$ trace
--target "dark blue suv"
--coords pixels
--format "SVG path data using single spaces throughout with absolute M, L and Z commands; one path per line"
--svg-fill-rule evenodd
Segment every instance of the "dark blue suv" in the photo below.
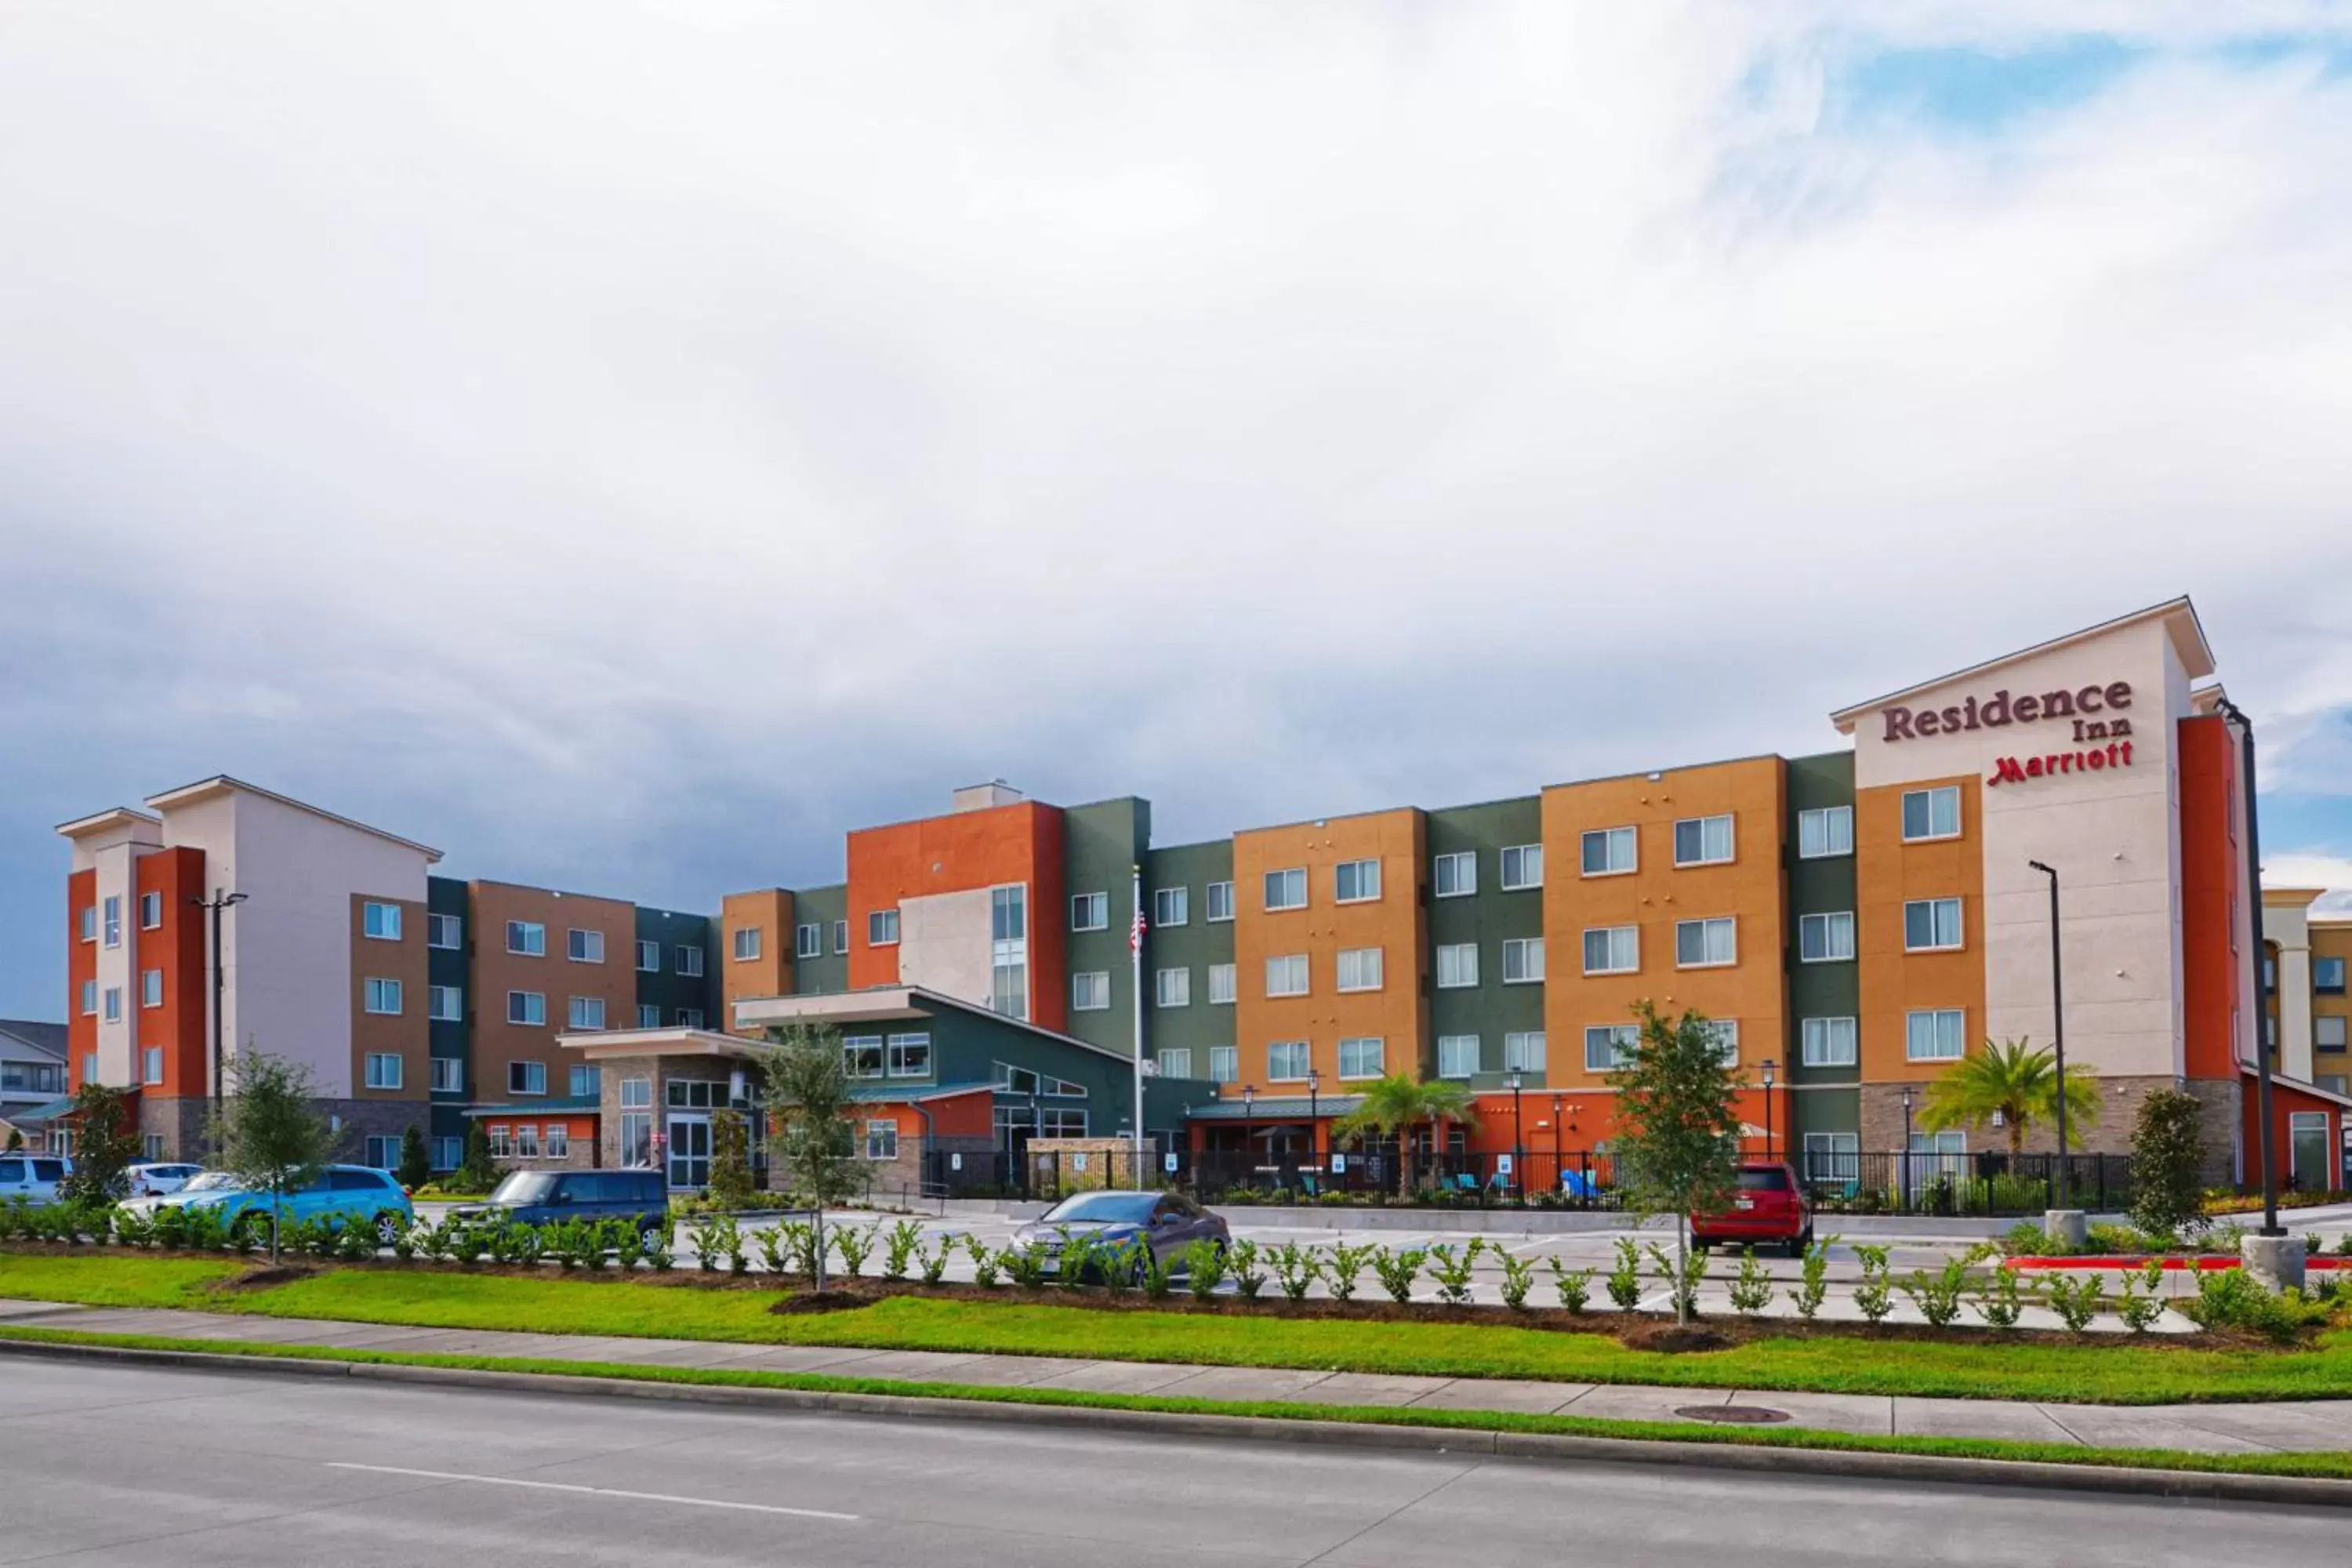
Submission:
M 672 1233 L 667 1183 L 660 1170 L 527 1171 L 509 1173 L 483 1204 L 457 1207 L 454 1216 L 467 1220 L 509 1219 L 538 1226 L 570 1219 L 594 1221 L 620 1218 L 634 1223 L 646 1246 L 667 1242 Z

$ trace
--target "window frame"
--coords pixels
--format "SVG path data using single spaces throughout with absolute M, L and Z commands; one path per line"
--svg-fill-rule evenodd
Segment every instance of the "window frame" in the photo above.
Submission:
M 604 934 L 602 931 L 590 928 L 567 928 L 567 960 L 572 963 L 602 964 L 605 958 L 606 947 Z
M 362 900 L 362 936 L 363 940 L 399 942 L 403 937 L 404 923 L 402 908 L 399 904 L 379 900 Z
M 1152 1058 L 1158 1069 L 1156 1076 L 1188 1079 L 1192 1078 L 1192 1047 L 1160 1047 L 1155 1051 Z
M 1587 975 L 1612 975 L 1639 973 L 1641 969 L 1640 930 L 1638 923 L 1583 929 L 1580 942 L 1583 973 Z M 1606 955 L 1612 962 L 1601 967 L 1592 966 L 1594 937 L 1605 938 L 1608 952 Z M 1615 963 L 1617 940 L 1621 936 L 1630 938 L 1632 944 L 1631 961 L 1622 964 Z
M 1637 874 L 1639 868 L 1639 835 L 1637 826 L 1629 825 L 1582 830 L 1580 835 L 1580 879 L 1599 879 Z M 1626 863 L 1621 866 L 1607 863 L 1614 859 L 1613 850 L 1621 836 L 1630 853 Z M 1603 864 L 1598 870 L 1591 868 L 1592 851 L 1596 840 L 1601 842 Z
M 700 978 L 706 973 L 705 954 L 701 948 L 688 944 L 675 944 L 676 973 L 682 978 Z
M 138 894 L 139 921 L 140 930 L 145 931 L 160 929 L 163 923 L 163 900 L 162 892 L 151 890 Z
M 519 1058 L 509 1060 L 509 1094 L 544 1098 L 546 1094 L 546 1065 L 541 1061 Z M 518 1069 L 521 1069 L 519 1081 Z
M 1538 842 L 1503 847 L 1498 853 L 1498 889 L 1503 892 L 1540 890 L 1545 883 L 1544 844 Z M 1517 857 L 1518 877 L 1513 877 L 1514 857 Z M 1530 858 L 1535 870 L 1531 879 L 1527 874 Z
M 464 916 L 427 910 L 426 945 L 429 951 L 464 951 Z M 452 940 L 445 942 L 436 939 L 444 931 L 453 933 Z
M 1070 1011 L 1075 1012 L 1108 1011 L 1112 1005 L 1112 990 L 1110 972 L 1107 971 L 1072 972 Z M 1095 994 L 1094 986 L 1099 984 L 1099 1000 L 1087 1000 Z
M 641 973 L 661 973 L 661 959 L 663 944 L 659 942 L 638 939 L 636 942 L 635 972 Z M 652 961 L 649 964 L 646 961 L 649 953 Z
M 1238 982 L 1237 963 L 1228 962 L 1208 965 L 1207 1000 L 1210 1005 L 1237 1005 Z M 1221 977 L 1223 981 L 1223 995 L 1218 994 Z
M 1204 887 L 1204 923 L 1225 923 L 1234 921 L 1234 883 L 1230 879 L 1210 881 Z M 1223 912 L 1218 912 L 1221 903 Z
M 1306 952 L 1286 954 L 1268 954 L 1265 960 L 1265 994 L 1268 999 L 1286 999 L 1312 994 L 1311 979 L 1311 956 Z M 1294 972 L 1300 982 L 1296 989 L 1276 989 L 1276 964 L 1285 965 L 1284 974 L 1286 982 Z M 1295 963 L 1295 971 L 1289 967 Z
M 1801 913 L 1798 918 L 1799 934 L 1798 958 L 1801 963 L 1822 963 L 1856 961 L 1858 953 L 1858 933 L 1855 914 L 1853 910 L 1829 910 Z M 1824 951 L 1817 955 L 1806 952 L 1806 932 L 1812 922 L 1822 922 L 1819 928 L 1825 932 Z M 1834 935 L 1842 929 L 1844 934 L 1844 952 L 1838 952 Z
M 465 1058 L 434 1056 L 428 1058 L 428 1093 L 461 1094 L 465 1092 Z
M 1436 1077 L 1452 1081 L 1474 1080 L 1482 1068 L 1482 1037 L 1476 1034 L 1454 1034 L 1436 1036 Z M 1456 1058 L 1465 1046 L 1469 1055 L 1469 1065 L 1465 1071 L 1448 1066 L 1449 1047 Z
M 101 899 L 101 945 L 108 949 L 119 949 L 122 944 L 122 900 L 120 894 L 109 894 Z
M 1304 1039 L 1269 1041 L 1267 1047 L 1267 1079 L 1269 1082 L 1307 1082 L 1312 1070 L 1311 1043 Z M 1283 1052 L 1285 1067 L 1291 1066 L 1289 1053 L 1296 1051 L 1297 1072 L 1276 1071 L 1276 1052 Z
M 1341 1081 L 1365 1081 L 1378 1079 L 1385 1075 L 1385 1037 L 1346 1037 L 1338 1041 L 1337 1075 Z M 1363 1055 L 1366 1047 L 1370 1047 L 1371 1064 L 1370 1070 L 1364 1070 Z M 1350 1047 L 1355 1048 L 1356 1060 L 1355 1070 L 1349 1070 L 1349 1061 Z
M 1546 942 L 1542 936 L 1528 938 L 1506 938 L 1503 942 L 1503 967 L 1501 980 L 1504 984 L 1540 984 L 1546 980 Z M 1522 973 L 1516 977 L 1511 973 L 1514 949 L 1518 951 Z M 1534 956 L 1534 973 L 1526 973 L 1526 958 L 1530 952 Z
M 1433 954 L 1433 985 L 1434 989 L 1475 989 L 1479 984 L 1479 942 L 1435 943 Z M 1448 979 L 1449 959 L 1451 963 L 1452 978 Z
M 802 922 L 794 924 L 794 962 L 807 962 L 823 956 L 823 934 L 822 922 Z
M 1208 1070 L 1211 1081 L 1218 1084 L 1241 1082 L 1238 1066 L 1238 1047 L 1234 1045 L 1213 1045 L 1208 1047 Z
M 2313 1033 L 2315 1052 L 2322 1054 L 2341 1054 L 2352 1048 L 2352 1021 L 2339 1014 L 2317 1014 L 2313 1016 Z M 2336 1038 L 2332 1043 L 2323 1037 L 2321 1026 L 2325 1025 L 2335 1025 Z
M 1308 905 L 1308 879 L 1306 866 L 1269 868 L 1263 875 L 1264 912 L 1288 912 L 1307 909 Z M 1282 894 L 1286 900 L 1295 884 L 1297 894 L 1295 901 L 1275 902 L 1277 878 Z
M 1586 1072 L 1601 1073 L 1615 1071 L 1624 1064 L 1619 1053 L 1627 1046 L 1638 1046 L 1640 1035 L 1639 1026 L 1632 1024 L 1603 1024 L 1585 1026 L 1583 1042 L 1583 1058 Z M 1595 1043 L 1606 1043 L 1609 1053 L 1606 1061 L 1595 1061 Z
M 1073 932 L 1089 932 L 1108 930 L 1108 890 L 1071 894 L 1069 930 Z M 1081 917 L 1081 906 L 1089 906 L 1094 912 L 1094 918 L 1087 920 Z
M 1801 1067 L 1828 1068 L 1858 1067 L 1859 1054 L 1858 1017 L 1853 1016 L 1830 1015 L 1801 1017 L 1799 1058 Z M 1820 1049 L 1816 1051 L 1812 1030 L 1820 1025 Z M 1836 1048 L 1841 1034 L 1844 1046 L 1842 1053 Z M 1834 1026 L 1843 1025 L 1842 1032 Z
M 1507 1073 L 1517 1072 L 1524 1076 L 1531 1074 L 1539 1075 L 1548 1073 L 1548 1035 L 1545 1029 L 1505 1031 L 1503 1069 Z M 1528 1050 L 1528 1041 L 1534 1042 L 1533 1051 Z
M 379 1016 L 402 1016 L 404 1007 L 404 987 L 402 980 L 395 977 L 365 976 L 363 980 L 362 1010 L 365 1015 Z M 388 1000 L 389 1005 L 382 1005 Z
M 363 1069 L 364 1088 L 376 1091 L 400 1091 L 404 1086 L 404 1059 L 398 1052 L 367 1052 L 364 1058 Z
M 1710 814 L 1675 821 L 1672 831 L 1673 865 L 1676 869 L 1735 864 L 1738 857 L 1737 812 Z M 1709 826 L 1718 823 L 1724 825 L 1727 847 L 1721 855 L 1707 855 L 1706 842 Z M 1683 854 L 1683 829 L 1687 826 L 1696 828 L 1699 837 L 1698 855 L 1686 858 Z
M 1433 856 L 1432 863 L 1432 898 L 1455 898 L 1475 896 L 1477 891 L 1477 851 L 1471 849 L 1439 853 Z M 1454 885 L 1448 888 L 1449 873 Z
M 1187 1007 L 1191 1005 L 1191 966 L 1159 967 L 1155 973 L 1155 1007 L 1165 1009 Z M 1171 1000 L 1171 979 L 1179 983 L 1174 988 L 1177 993 Z
M 1717 969 L 1736 966 L 1738 963 L 1738 917 L 1734 915 L 1684 919 L 1675 921 L 1675 967 L 1679 970 Z M 1698 931 L 1702 950 L 1711 954 L 1713 940 L 1720 927 L 1729 932 L 1729 956 L 1719 958 L 1709 955 L 1687 962 L 1684 955 L 1684 932 L 1695 929 Z
M 2312 984 L 2314 994 L 2334 996 L 2347 994 L 2347 969 L 2352 969 L 2342 955 L 2314 955 L 2312 962 Z M 2333 982 L 2322 979 L 2321 965 L 2333 965 Z
M 160 1086 L 163 1082 L 165 1061 L 164 1047 L 157 1046 L 142 1047 L 141 1058 L 142 1070 L 141 1081 L 142 1087 Z
M 546 997 L 544 993 L 510 989 L 507 993 L 506 1022 L 508 1026 L 542 1028 L 546 1026 Z M 520 1010 L 525 1016 L 517 1017 L 519 1001 L 523 1005 Z M 538 1015 L 535 1019 L 529 1016 L 535 1011 Z
M 1378 858 L 1360 858 L 1338 862 L 1334 867 L 1334 903 L 1339 904 L 1361 904 L 1380 901 L 1382 896 L 1381 863 Z M 1354 874 L 1357 890 L 1351 894 L 1343 890 L 1350 872 Z
M 756 963 L 761 960 L 764 949 L 763 927 L 753 925 L 737 926 L 730 933 L 730 961 L 737 963 Z
M 900 1080 L 929 1080 L 933 1075 L 933 1047 L 930 1033 L 927 1030 L 893 1033 L 885 1037 L 885 1072 L 887 1079 Z
M 159 967 L 141 971 L 141 1005 L 142 1009 L 161 1008 L 165 1002 L 164 971 Z
M 1898 825 L 1901 843 L 1910 844 L 1947 841 L 1963 837 L 1965 822 L 1965 808 L 1958 784 L 1927 785 L 1904 791 L 1900 797 Z M 1917 834 L 1911 832 L 1911 803 L 1915 798 L 1925 802 L 1928 831 Z M 1937 804 L 1948 800 L 1950 805 L 1951 827 L 1938 831 L 1935 825 Z
M 868 911 L 867 944 L 869 948 L 890 947 L 900 945 L 900 910 L 897 905 Z
M 1341 994 L 1369 994 L 1383 991 L 1385 975 L 1384 947 L 1339 949 L 1335 963 L 1335 992 Z M 1351 959 L 1357 972 L 1355 984 L 1349 984 L 1347 977 Z M 1368 961 L 1372 973 L 1367 983 L 1363 971 Z
M 1850 804 L 1803 809 L 1798 812 L 1797 858 L 1805 860 L 1851 858 L 1853 854 L 1853 808 Z M 1832 847 L 1810 850 L 1804 847 L 1806 826 L 1809 820 L 1817 820 L 1823 824 L 1822 837 Z M 1843 847 L 1834 847 L 1835 834 L 1828 825 L 1841 822 L 1843 826 Z
M 870 1162 L 894 1162 L 898 1158 L 899 1129 L 898 1121 L 892 1118 L 870 1118 L 865 1120 L 861 1158 Z
M 1912 1008 L 1906 1011 L 1906 1043 L 1905 1060 L 1912 1062 L 1950 1062 L 1963 1059 L 1967 1051 L 1966 1008 Z M 1930 1020 L 1938 1036 L 1934 1052 L 1922 1054 L 1916 1047 L 1917 1023 L 1923 1019 Z M 1958 1019 L 1955 1028 L 1955 1049 L 1946 1052 L 1941 1049 L 1942 1019 Z
M 1181 928 L 1189 924 L 1189 884 L 1175 884 L 1168 887 L 1155 888 L 1152 891 L 1152 929 Z
M 545 922 L 514 920 L 506 921 L 506 952 L 517 956 L 545 957 Z
M 604 997 L 572 994 L 567 997 L 567 1031 L 601 1032 L 605 1029 L 607 1015 Z M 583 1021 L 583 1015 L 592 1010 L 595 1022 Z
M 1966 947 L 1965 900 L 1960 895 L 1906 900 L 1903 908 L 1905 952 L 1909 953 L 1962 952 Z M 1929 941 L 1924 944 L 1913 942 L 1912 915 L 1915 910 L 1927 910 Z M 1940 934 L 1940 911 L 1948 905 L 1952 914 L 1953 937 L 1949 942 L 1936 940 Z

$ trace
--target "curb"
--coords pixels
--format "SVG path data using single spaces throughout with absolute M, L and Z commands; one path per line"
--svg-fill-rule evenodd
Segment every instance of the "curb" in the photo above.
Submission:
M 2352 1480 L 2120 1468 L 1935 1456 L 1430 1427 L 959 1400 L 950 1398 L 686 1384 L 404 1364 L 259 1357 L 0 1339 L 0 1354 L 317 1380 L 341 1378 L 528 1394 L 730 1406 L 745 1409 L 1048 1426 L 1187 1439 L 1225 1439 L 1374 1450 L 1483 1454 L 1561 1464 L 1616 1464 L 1822 1476 L 1889 1482 L 1987 1485 L 2210 1501 L 2352 1509 Z

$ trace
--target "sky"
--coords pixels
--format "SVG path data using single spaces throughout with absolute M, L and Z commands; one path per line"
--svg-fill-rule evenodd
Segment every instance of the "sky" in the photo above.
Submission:
M 1606 3 L 753 4 L 751 0 L 223 6 L 11 0 L 0 62 L 0 1016 L 63 1016 L 65 820 L 224 771 L 446 850 L 441 869 L 712 910 L 726 889 L 838 880 L 844 829 L 940 810 L 951 786 L 998 776 L 1053 802 L 1148 795 L 1160 843 L 1381 805 L 1462 804 L 1612 771 L 1842 744 L 1825 715 L 1839 706 L 2186 592 L 2260 736 L 2268 879 L 2352 885 L 2352 6 L 2267 0 Z

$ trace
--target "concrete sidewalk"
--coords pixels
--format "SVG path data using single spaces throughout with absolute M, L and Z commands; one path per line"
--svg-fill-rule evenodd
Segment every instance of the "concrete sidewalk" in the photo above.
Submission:
M 1997 1438 L 2105 1447 L 2148 1447 L 2213 1453 L 2352 1450 L 2352 1400 L 2119 1406 L 1433 1377 L 1038 1357 L 446 1330 L 161 1310 L 92 1309 L 56 1303 L 0 1300 L 0 1323 L 89 1331 L 434 1354 L 816 1373 L 886 1380 L 1061 1389 L 1208 1399 L 1568 1415 L 1622 1420 L 1696 1421 L 1688 1412 L 1731 1406 L 1776 1412 L 1787 1426 L 1861 1434 Z

